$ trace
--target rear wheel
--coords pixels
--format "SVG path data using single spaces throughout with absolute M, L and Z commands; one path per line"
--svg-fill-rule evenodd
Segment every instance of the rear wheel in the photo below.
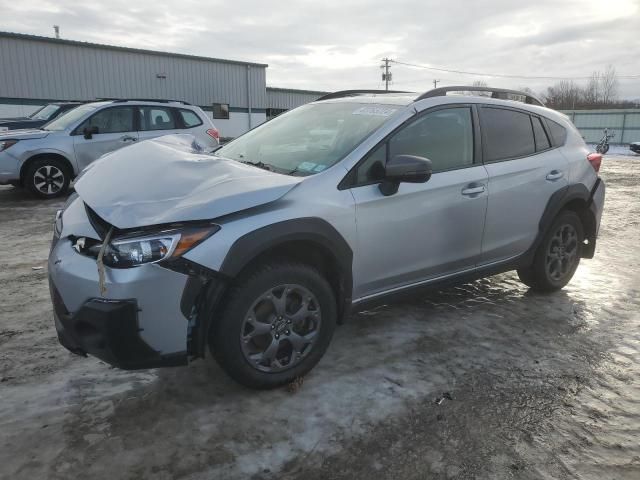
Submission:
M 215 358 L 228 375 L 240 383 L 253 388 L 271 388 L 288 383 L 304 375 L 314 367 L 326 351 L 335 329 L 337 313 L 335 296 L 327 280 L 315 269 L 305 264 L 276 262 L 263 265 L 244 275 L 230 292 L 222 314 L 212 330 L 210 340 L 210 348 Z
M 67 165 L 61 160 L 54 158 L 43 158 L 34 161 L 28 166 L 24 180 L 24 185 L 34 194 L 42 198 L 53 198 L 63 195 L 68 189 L 71 178 L 71 173 Z
M 584 237 L 583 227 L 580 218 L 574 211 L 564 211 L 559 214 L 536 251 L 533 264 L 529 267 L 517 270 L 520 280 L 533 289 L 539 291 L 554 291 L 562 288 L 571 280 L 580 262 Z

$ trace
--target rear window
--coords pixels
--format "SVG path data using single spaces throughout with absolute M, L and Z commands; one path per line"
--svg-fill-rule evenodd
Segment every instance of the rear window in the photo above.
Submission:
M 535 142 L 531 120 L 528 114 L 512 110 L 487 107 L 483 107 L 481 111 L 482 119 L 482 128 L 484 135 L 484 149 L 485 161 L 492 162 L 525 156 L 535 153 Z
M 199 117 L 193 111 L 184 109 L 179 109 L 179 112 L 182 119 L 183 123 L 186 128 L 192 128 L 201 125 L 203 123 Z
M 546 119 L 547 124 L 549 128 L 549 134 L 550 132 L 552 142 L 555 147 L 562 146 L 566 142 L 567 132 L 565 128 L 559 124 L 552 120 Z

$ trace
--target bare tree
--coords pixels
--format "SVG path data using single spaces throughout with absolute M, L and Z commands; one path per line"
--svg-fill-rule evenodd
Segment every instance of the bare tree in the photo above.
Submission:
M 611 65 L 608 65 L 604 73 L 600 73 L 600 85 L 602 104 L 609 105 L 613 103 L 617 100 L 618 80 L 615 68 Z
M 560 109 L 573 109 L 581 105 L 584 95 L 584 91 L 576 83 L 571 80 L 563 80 L 548 88 L 546 94 L 544 95 L 546 102 L 550 107 Z
M 473 87 L 486 88 L 488 88 L 488 84 L 483 80 L 475 80 L 472 84 Z M 473 92 L 474 95 L 481 96 L 491 96 L 491 92 L 484 92 L 480 91 L 482 92 Z

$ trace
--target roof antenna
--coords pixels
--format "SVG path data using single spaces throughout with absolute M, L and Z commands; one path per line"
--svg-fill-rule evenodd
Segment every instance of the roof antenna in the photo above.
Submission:
M 60 39 L 60 27 L 57 25 L 53 25 L 53 28 L 55 33 L 55 37 L 56 39 Z

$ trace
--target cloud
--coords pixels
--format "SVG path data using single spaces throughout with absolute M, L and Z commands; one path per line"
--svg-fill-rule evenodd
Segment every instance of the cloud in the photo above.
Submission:
M 400 0 L 393 2 L 378 0 L 271 1 L 239 0 L 232 2 L 192 0 L 138 1 L 110 0 L 94 3 L 59 0 L 0 0 L 0 30 L 51 36 L 53 24 L 60 25 L 63 38 L 268 63 L 267 81 L 269 85 L 312 89 L 373 88 L 382 86 L 379 64 L 380 59 L 387 56 L 408 62 L 462 70 L 525 75 L 584 76 L 611 63 L 623 74 L 640 74 L 640 44 L 637 40 L 637 22 L 640 0 L 564 0 L 540 0 L 528 3 L 505 0 Z M 443 84 L 468 83 L 481 78 L 493 85 L 505 87 L 530 87 L 537 91 L 546 88 L 550 81 L 510 80 L 441 73 L 393 65 L 394 88 L 427 90 L 436 78 Z M 639 82 L 622 80 L 620 89 L 623 97 L 640 98 Z

